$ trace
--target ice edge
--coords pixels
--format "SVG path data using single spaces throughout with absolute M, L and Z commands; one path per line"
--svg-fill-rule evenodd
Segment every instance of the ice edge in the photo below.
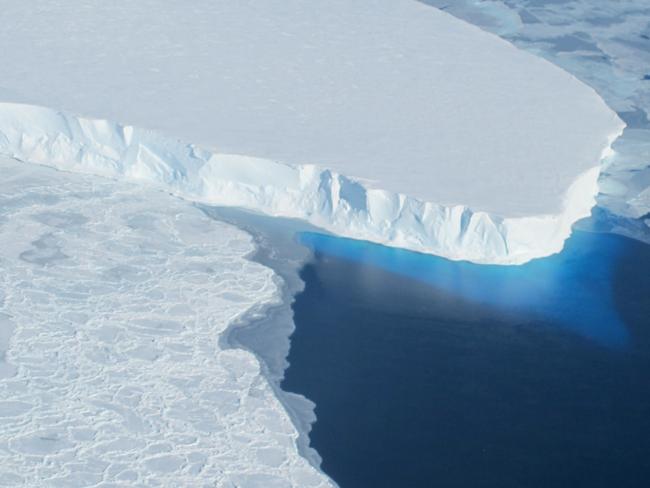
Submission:
M 100 119 L 90 119 L 44 107 L 0 102 L 0 153 L 22 161 L 41 164 L 63 170 L 144 183 L 154 186 L 187 200 L 213 205 L 242 207 L 271 215 L 301 219 L 339 235 L 475 263 L 513 265 L 559 252 L 570 235 L 573 223 L 589 215 L 596 202 L 600 164 L 612 151 L 611 146 L 626 125 L 612 112 L 617 129 L 603 145 L 600 161 L 579 176 L 565 193 L 562 213 L 520 217 L 501 217 L 460 205 L 441 205 L 378 189 L 364 187 L 362 182 L 311 164 L 292 166 L 278 161 L 209 151 L 149 130 Z

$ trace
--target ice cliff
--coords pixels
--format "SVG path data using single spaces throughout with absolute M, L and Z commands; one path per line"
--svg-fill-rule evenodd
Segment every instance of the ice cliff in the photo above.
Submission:
M 3 154 L 68 169 L 148 182 L 187 199 L 223 205 L 238 205 L 272 214 L 304 219 L 338 234 L 481 263 L 519 263 L 560 250 L 573 222 L 588 213 L 594 202 L 599 162 L 624 124 L 593 90 L 562 69 L 446 13 L 413 0 L 326 1 L 292 0 L 253 2 L 226 0 L 197 0 L 190 8 L 184 2 L 166 2 L 163 9 L 154 0 L 88 0 L 82 10 L 72 2 L 33 1 L 3 5 L 4 28 L 0 32 L 0 63 L 6 68 L 0 81 L 0 101 L 25 105 L 0 105 L 0 143 Z M 52 107 L 64 113 L 32 106 Z
M 516 264 L 560 251 L 574 221 L 590 214 L 597 193 L 598 163 L 578 176 L 563 197 L 561 212 L 521 217 L 502 217 L 461 205 L 445 205 L 424 201 L 402 194 L 366 186 L 363 182 L 315 165 L 290 165 L 279 161 L 209 151 L 153 131 L 103 120 L 85 118 L 47 108 L 28 105 L 0 103 L 0 153 L 21 160 L 54 167 L 62 170 L 92 174 L 122 180 L 143 182 L 187 200 L 217 205 L 242 207 L 272 215 L 302 219 L 336 234 L 477 263 Z M 602 147 L 603 157 L 618 134 L 613 132 L 608 145 Z

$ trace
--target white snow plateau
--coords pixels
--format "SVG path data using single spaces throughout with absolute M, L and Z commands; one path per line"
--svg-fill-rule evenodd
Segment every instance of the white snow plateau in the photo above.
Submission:
M 0 105 L 0 152 L 18 159 L 117 178 L 140 179 L 184 198 L 222 205 L 237 205 L 276 215 L 301 218 L 338 234 L 480 263 L 515 264 L 559 251 L 575 220 L 588 215 L 594 203 L 600 163 L 624 125 L 592 89 L 548 62 L 514 48 L 511 44 L 438 10 L 411 0 L 239 2 L 226 0 L 193 3 L 141 1 L 55 3 L 41 0 L 25 5 L 15 2 L 3 7 L 0 62 L 8 68 L 0 81 L 0 98 L 10 102 L 57 107 L 50 109 L 11 104 Z

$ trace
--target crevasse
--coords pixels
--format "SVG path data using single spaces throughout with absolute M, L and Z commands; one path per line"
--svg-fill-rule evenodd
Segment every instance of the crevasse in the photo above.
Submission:
M 574 222 L 589 215 L 598 191 L 599 161 L 577 178 L 566 192 L 561 213 L 511 218 L 493 215 L 461 205 L 446 205 L 422 201 L 405 195 L 367 187 L 361 182 L 316 165 L 288 165 L 278 161 L 208 151 L 150 130 L 99 119 L 89 119 L 43 107 L 2 102 L 0 106 L 0 153 L 22 161 L 41 164 L 68 171 L 87 173 L 121 180 L 136 181 L 152 185 L 187 200 L 215 205 L 242 207 L 271 215 L 302 219 L 339 235 L 441 256 L 451 259 L 493 264 L 519 264 L 561 251 Z M 602 152 L 602 160 L 611 150 L 611 145 L 623 128 L 612 134 Z

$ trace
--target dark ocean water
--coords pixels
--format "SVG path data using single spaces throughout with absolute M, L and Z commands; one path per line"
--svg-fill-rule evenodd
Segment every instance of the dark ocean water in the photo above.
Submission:
M 323 458 L 322 469 L 344 488 L 477 487 L 604 487 L 650 487 L 650 246 L 615 235 L 576 232 L 561 254 L 517 267 L 478 266 L 314 233 L 301 233 L 300 242 L 314 251 L 314 257 L 300 272 L 306 286 L 294 303 L 296 330 L 291 338 L 290 364 L 281 388 L 304 395 L 316 403 L 317 420 L 310 435 L 311 443 Z

